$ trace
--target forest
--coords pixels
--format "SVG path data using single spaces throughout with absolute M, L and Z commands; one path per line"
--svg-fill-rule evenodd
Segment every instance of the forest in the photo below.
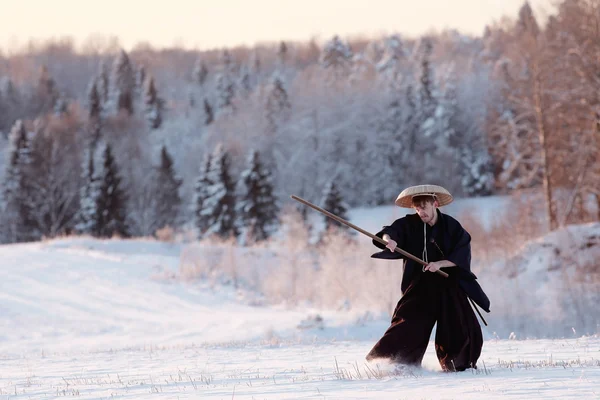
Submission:
M 94 37 L 77 49 L 70 38 L 31 43 L 18 51 L 0 53 L 0 147 L 2 151 L 0 237 L 2 243 L 17 243 L 74 234 L 98 237 L 140 237 L 186 231 L 198 239 L 210 237 L 232 238 L 243 244 L 265 241 L 279 228 L 292 193 L 342 215 L 350 208 L 390 205 L 404 186 L 424 183 L 441 184 L 459 198 L 530 193 L 546 221 L 545 232 L 565 225 L 596 221 L 600 218 L 600 0 L 564 0 L 542 24 L 526 1 L 517 13 L 486 27 L 480 36 L 468 36 L 456 31 L 442 31 L 412 39 L 399 34 L 384 37 L 346 39 L 337 35 L 324 41 L 274 42 L 254 46 L 191 51 L 179 48 L 155 49 L 143 42 L 126 52 L 114 38 Z

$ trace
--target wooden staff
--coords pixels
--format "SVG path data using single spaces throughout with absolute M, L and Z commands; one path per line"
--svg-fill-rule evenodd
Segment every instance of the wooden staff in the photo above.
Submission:
M 388 242 L 380 238 L 337 216 L 307 201 L 294 195 L 291 195 L 291 198 L 320 212 L 335 220 L 360 232 L 374 240 L 382 244 L 387 246 Z M 397 247 L 393 250 L 399 253 L 412 260 L 415 261 L 424 266 L 428 266 L 428 263 L 413 255 Z M 438 270 L 435 272 L 447 278 L 448 274 L 440 270 Z

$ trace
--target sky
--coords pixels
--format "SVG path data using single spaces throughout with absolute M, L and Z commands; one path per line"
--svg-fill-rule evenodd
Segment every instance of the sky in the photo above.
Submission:
M 152 2 L 147 0 L 104 0 L 100 1 L 80 0 L 19 0 L 1 8 L 6 11 L 0 29 L 0 46 L 6 50 L 24 45 L 31 39 L 41 40 L 51 38 L 72 37 L 78 45 L 99 38 L 118 37 L 119 43 L 128 49 L 140 42 L 146 42 L 158 48 L 176 45 L 187 48 L 207 49 L 285 40 L 294 41 L 307 41 L 314 37 L 323 41 L 337 34 L 346 38 L 360 35 L 373 36 L 394 33 L 416 36 L 434 29 L 454 28 L 464 33 L 480 35 L 487 24 L 506 15 L 515 17 L 524 0 L 280 0 L 173 0 Z M 551 0 L 528 0 L 536 12 L 551 9 Z M 0 4 L 10 0 L 0 0 Z

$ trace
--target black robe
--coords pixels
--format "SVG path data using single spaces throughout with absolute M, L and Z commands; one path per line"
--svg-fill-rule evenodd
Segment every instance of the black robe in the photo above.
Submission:
M 457 266 L 442 269 L 450 275 L 447 279 L 436 273 L 425 272 L 420 264 L 397 253 L 389 251 L 386 247 L 373 239 L 373 244 L 386 250 L 371 256 L 375 258 L 394 259 L 404 258 L 404 271 L 401 285 L 402 297 L 397 305 L 389 327 L 367 356 L 367 360 L 386 358 L 401 364 L 420 365 L 428 344 L 433 327 L 437 323 L 435 342 L 437 356 L 443 369 L 447 371 L 458 371 L 476 367 L 483 343 L 481 328 L 466 296 L 471 298 L 489 313 L 489 300 L 476 281 L 476 277 L 470 270 L 471 253 L 470 248 L 470 236 L 455 219 L 438 211 L 438 220 L 433 227 L 423 223 L 418 214 L 411 214 L 397 220 L 390 226 L 386 226 L 376 235 L 382 238 L 387 233 L 401 248 L 419 258 L 423 259 L 424 242 L 427 247 L 427 261 L 450 260 Z
M 477 277 L 471 271 L 471 236 L 456 219 L 446 214 L 441 213 L 438 208 L 438 220 L 434 227 L 439 230 L 440 234 L 436 243 L 443 252 L 443 258 L 453 262 L 457 267 L 443 268 L 444 272 L 458 276 L 459 285 L 470 298 L 480 307 L 487 312 L 490 313 L 490 300 L 477 282 Z M 381 238 L 386 234 L 397 243 L 398 247 L 417 257 L 422 259 L 423 243 L 423 222 L 417 213 L 408 215 L 393 222 L 391 226 L 385 226 L 375 235 Z M 373 245 L 386 250 L 374 254 L 370 257 L 385 259 L 404 259 L 404 269 L 401 286 L 403 295 L 417 272 L 422 272 L 422 266 L 414 260 L 408 259 L 399 253 L 392 252 L 379 242 L 373 240 Z M 438 246 L 433 245 L 436 251 Z M 432 245 L 430 241 L 428 247 Z

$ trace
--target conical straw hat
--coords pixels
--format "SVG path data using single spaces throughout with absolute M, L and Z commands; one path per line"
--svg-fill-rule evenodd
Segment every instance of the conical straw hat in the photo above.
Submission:
M 408 208 L 412 208 L 412 199 L 414 196 L 425 195 L 431 195 L 436 197 L 440 207 L 450 204 L 453 200 L 452 195 L 443 187 L 436 185 L 420 185 L 407 188 L 400 193 L 396 199 L 395 204 L 401 207 Z

